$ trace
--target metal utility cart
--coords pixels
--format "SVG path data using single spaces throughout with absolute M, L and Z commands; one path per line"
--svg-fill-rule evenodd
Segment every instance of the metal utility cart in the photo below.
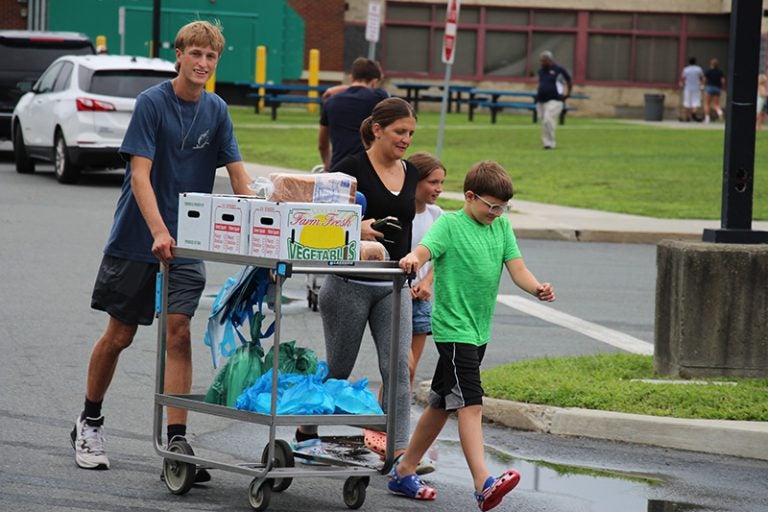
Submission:
M 276 402 L 281 315 L 281 301 L 276 299 L 274 308 L 275 320 L 273 360 L 271 414 L 261 414 L 203 402 L 204 395 L 164 395 L 164 386 L 167 312 L 168 268 L 164 265 L 158 291 L 159 312 L 153 428 L 155 451 L 164 458 L 163 465 L 164 480 L 170 492 L 179 495 L 187 493 L 193 485 L 197 468 L 221 469 L 252 476 L 248 491 L 248 499 L 252 509 L 260 511 L 268 508 L 272 493 L 286 490 L 295 478 L 315 476 L 346 478 L 343 487 L 343 500 L 350 509 L 358 509 L 364 502 L 370 475 L 388 473 L 394 460 L 394 435 L 387 435 L 386 455 L 381 468 L 329 457 L 315 457 L 293 453 L 288 442 L 276 438 L 276 427 L 281 426 L 320 425 L 347 425 L 371 428 L 393 433 L 396 417 L 396 364 L 391 364 L 388 378 L 388 414 L 382 415 L 276 415 Z M 166 447 L 162 442 L 163 407 L 172 407 L 269 426 L 269 439 L 258 462 L 229 463 L 197 457 L 187 441 L 175 440 Z M 394 304 L 398 304 L 406 277 L 396 262 L 350 261 L 287 261 L 180 248 L 175 248 L 175 256 L 230 264 L 268 268 L 274 273 L 276 297 L 281 297 L 284 282 L 294 274 L 331 274 L 352 275 L 360 277 L 385 276 L 392 279 Z M 391 354 L 398 354 L 400 309 L 393 306 L 392 325 Z M 295 456 L 323 462 L 328 465 L 295 467 Z

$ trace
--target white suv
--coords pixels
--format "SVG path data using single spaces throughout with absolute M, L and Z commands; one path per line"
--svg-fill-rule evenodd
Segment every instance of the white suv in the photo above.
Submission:
M 12 121 L 12 136 L 16 168 L 19 173 L 34 173 L 36 160 L 53 162 L 56 178 L 63 183 L 73 183 L 78 180 L 81 169 L 123 168 L 124 164 L 118 151 L 134 108 L 136 96 L 145 89 L 176 76 L 174 64 L 164 60 L 139 57 L 102 55 L 80 56 L 62 56 L 52 63 L 29 92 L 20 99 L 13 112 Z

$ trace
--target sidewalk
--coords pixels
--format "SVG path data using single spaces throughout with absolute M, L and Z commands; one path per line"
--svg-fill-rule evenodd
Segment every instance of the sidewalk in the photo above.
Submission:
M 580 409 L 567 409 L 486 398 L 484 402 L 484 418 L 515 429 L 550 433 L 556 435 L 584 437 L 637 443 L 669 448 L 768 460 L 768 422 L 705 420 L 690 420 Z M 574 241 L 654 244 L 663 239 L 701 240 L 703 228 L 720 228 L 720 221 L 660 219 L 544 204 L 513 199 L 510 218 L 517 236 L 523 238 Z M 300 172 L 293 170 L 247 163 L 246 167 L 251 176 L 266 176 L 271 172 Z M 429 383 L 421 383 L 416 390 L 416 399 L 425 403 Z M 753 222 L 752 229 L 768 231 L 768 221 Z M 462 200 L 462 193 L 444 192 L 443 197 Z
M 553 205 L 514 199 L 511 202 L 512 212 L 508 214 L 516 234 L 520 238 L 572 241 L 655 244 L 664 239 L 701 240 L 704 228 L 720 228 L 720 220 L 662 219 Z M 252 176 L 266 176 L 271 172 L 302 172 L 295 170 L 247 163 L 246 168 Z M 753 230 L 768 231 L 768 221 L 757 221 L 752 224 Z M 444 192 L 441 197 L 462 200 L 463 194 L 455 192 Z

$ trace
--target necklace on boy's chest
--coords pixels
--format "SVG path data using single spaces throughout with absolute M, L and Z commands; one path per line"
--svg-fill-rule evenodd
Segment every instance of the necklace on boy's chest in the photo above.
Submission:
M 173 95 L 176 101 L 177 111 L 178 113 L 181 131 L 181 142 L 180 149 L 183 150 L 184 148 L 185 142 L 191 132 L 192 129 L 197 117 L 202 99 L 202 95 L 198 101 L 197 101 L 193 117 L 189 126 L 185 134 L 184 129 L 184 124 L 181 106 L 178 96 L 174 93 Z

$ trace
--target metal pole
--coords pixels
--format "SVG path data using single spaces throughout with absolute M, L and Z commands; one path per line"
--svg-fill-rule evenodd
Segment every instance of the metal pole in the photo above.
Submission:
M 727 88 L 728 99 L 726 107 L 723 178 L 721 212 L 721 229 L 705 229 L 703 235 L 703 241 L 721 243 L 768 243 L 768 232 L 751 231 L 752 216 L 755 145 L 755 124 L 758 66 L 761 36 L 762 0 L 733 0 L 730 24 L 729 61 Z
M 441 157 L 442 145 L 444 134 L 447 112 L 448 100 L 450 93 L 449 89 L 452 64 L 446 64 L 446 68 L 443 89 L 443 96 L 441 104 L 441 112 L 438 136 L 436 152 L 436 156 L 439 160 Z
M 369 42 L 368 53 L 368 59 L 373 60 L 375 60 L 376 48 L 376 43 L 374 42 Z
M 150 56 L 155 58 L 159 57 L 160 49 L 160 29 L 161 5 L 161 0 L 153 0 L 152 29 L 152 47 Z

